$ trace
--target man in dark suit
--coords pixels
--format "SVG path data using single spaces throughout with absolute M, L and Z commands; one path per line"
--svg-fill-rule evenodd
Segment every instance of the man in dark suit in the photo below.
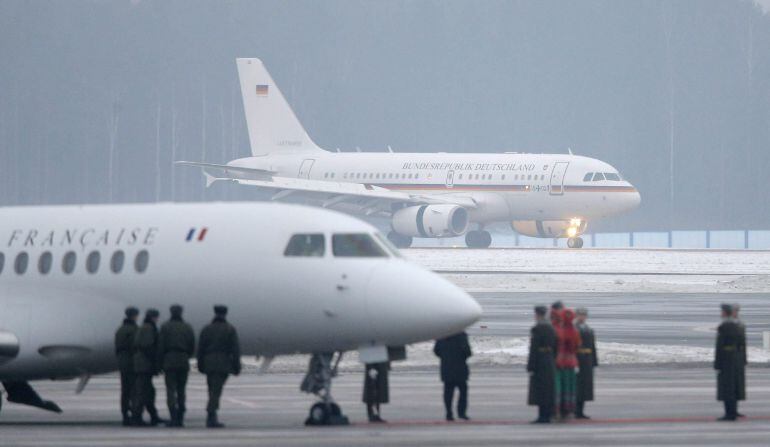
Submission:
M 458 417 L 464 420 L 469 420 L 467 413 L 467 400 L 469 371 L 467 360 L 472 354 L 466 333 L 462 332 L 436 341 L 433 352 L 441 359 L 441 379 L 444 385 L 444 391 L 443 395 L 447 421 L 453 421 L 452 403 L 455 389 L 459 391 L 457 410 Z
M 555 401 L 555 377 L 556 373 L 555 358 L 557 343 L 557 339 L 555 331 L 551 324 L 546 319 L 547 310 L 546 306 L 536 306 L 535 311 L 536 324 L 531 330 L 531 339 L 527 366 L 527 370 L 530 374 L 528 404 L 539 407 L 538 418 L 532 423 L 550 423 Z
M 732 318 L 733 309 L 728 303 L 721 306 L 722 312 L 722 322 L 718 328 L 718 333 L 716 343 L 714 369 L 718 371 L 717 384 L 717 399 L 724 403 L 725 415 L 718 420 L 725 421 L 735 421 L 738 416 L 737 403 L 743 393 L 745 397 L 745 390 L 742 390 L 739 375 L 742 364 L 742 344 L 745 344 L 740 327 Z

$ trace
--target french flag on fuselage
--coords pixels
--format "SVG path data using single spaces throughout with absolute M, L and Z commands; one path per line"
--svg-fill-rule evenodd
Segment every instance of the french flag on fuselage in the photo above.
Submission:
M 268 89 L 269 89 L 268 85 L 260 84 L 261 85 L 256 85 L 256 95 L 259 96 L 267 96 L 268 94 Z
M 200 228 L 202 229 L 191 228 L 187 234 L 186 239 L 187 242 L 194 241 L 202 242 L 205 239 L 208 229 L 207 227 Z

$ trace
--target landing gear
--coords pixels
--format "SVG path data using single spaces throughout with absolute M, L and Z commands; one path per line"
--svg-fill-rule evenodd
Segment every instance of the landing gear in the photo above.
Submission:
M 492 239 L 491 235 L 488 231 L 482 230 L 474 230 L 466 233 L 465 239 L 466 241 L 466 245 L 470 248 L 488 248 L 491 244 Z
M 309 415 L 305 422 L 305 425 L 348 425 L 349 421 L 347 417 L 343 415 L 340 408 L 334 401 L 331 395 L 332 378 L 337 375 L 337 368 L 342 358 L 342 353 L 339 353 L 335 362 L 334 353 L 321 353 L 312 355 L 308 367 L 308 371 L 301 386 L 301 390 L 318 396 L 321 400 L 313 405 L 309 411 Z
M 568 238 L 567 243 L 568 248 L 574 249 L 578 249 L 583 247 L 583 239 L 580 237 L 574 237 L 572 238 Z
M 398 248 L 403 249 L 408 248 L 412 245 L 413 239 L 411 236 L 405 236 L 398 233 L 394 231 L 388 233 L 387 237 L 390 242 Z

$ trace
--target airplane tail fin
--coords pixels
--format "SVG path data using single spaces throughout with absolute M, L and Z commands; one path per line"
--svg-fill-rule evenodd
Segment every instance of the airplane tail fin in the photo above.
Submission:
M 309 152 L 322 150 L 311 140 L 260 59 L 254 58 L 237 58 L 237 64 L 252 155 L 259 156 L 280 151 Z

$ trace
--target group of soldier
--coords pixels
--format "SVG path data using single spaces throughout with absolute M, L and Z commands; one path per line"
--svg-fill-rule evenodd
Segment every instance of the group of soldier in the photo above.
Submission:
M 191 325 L 184 321 L 182 305 L 173 305 L 170 309 L 170 318 L 158 330 L 159 310 L 149 308 L 140 327 L 137 323 L 139 311 L 135 306 L 125 309 L 125 318 L 115 334 L 115 349 L 118 360 L 121 382 L 121 409 L 124 426 L 156 426 L 163 423 L 170 427 L 183 427 L 186 409 L 186 388 L 190 367 L 190 359 L 196 356 L 198 370 L 207 376 L 208 393 L 207 418 L 207 427 L 218 428 L 225 426 L 218 420 L 217 414 L 220 399 L 225 382 L 230 374 L 238 375 L 241 370 L 240 349 L 237 331 L 226 319 L 228 307 L 220 305 L 214 306 L 215 319 L 201 330 L 196 352 L 195 334 Z M 160 418 L 155 403 L 155 390 L 152 377 L 164 374 L 170 420 Z M 145 409 L 150 416 L 149 424 L 142 418 Z
M 564 307 L 563 302 L 557 301 L 551 305 L 549 320 L 548 309 L 544 306 L 535 306 L 535 325 L 531 330 L 531 337 L 527 367 L 530 377 L 528 403 L 539 408 L 538 417 L 533 423 L 549 423 L 553 420 L 566 421 L 574 418 L 581 419 L 591 419 L 585 413 L 585 403 L 593 400 L 593 369 L 598 366 L 598 360 L 594 332 L 586 323 L 588 313 L 585 308 L 579 308 L 575 311 Z

